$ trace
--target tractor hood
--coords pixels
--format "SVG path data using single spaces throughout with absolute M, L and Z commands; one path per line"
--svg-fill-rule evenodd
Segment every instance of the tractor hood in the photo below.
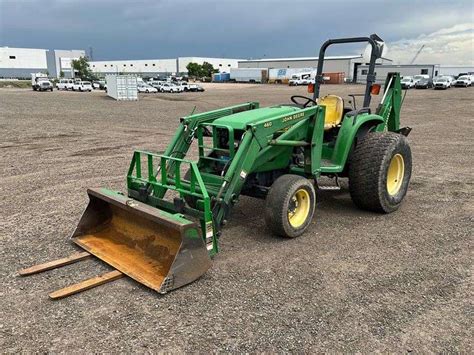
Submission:
M 247 125 L 263 120 L 275 117 L 276 116 L 293 113 L 302 109 L 294 106 L 289 106 L 279 105 L 270 107 L 262 108 L 246 111 L 241 112 L 220 118 L 215 120 L 212 124 L 219 125 L 229 126 L 234 129 L 241 130 L 245 129 Z

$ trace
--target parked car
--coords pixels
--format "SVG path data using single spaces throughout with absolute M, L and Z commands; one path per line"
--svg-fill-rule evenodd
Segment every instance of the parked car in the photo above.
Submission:
M 104 90 L 105 88 L 106 82 L 103 80 L 97 80 L 99 81 L 94 81 L 92 84 L 94 89 L 99 90 L 97 89 Z
M 192 88 L 192 91 L 200 92 L 204 92 L 206 90 L 203 87 L 197 84 L 192 84 L 196 87 L 194 88 L 196 89 Z
M 415 85 L 415 83 L 413 77 L 409 76 L 408 76 L 401 78 L 401 85 L 402 89 L 409 89 L 414 87 Z
M 192 84 L 187 83 L 189 82 L 184 81 L 180 81 L 176 83 L 176 85 L 181 86 L 183 89 L 183 91 L 191 91 L 191 88 Z
M 69 80 L 65 85 L 65 90 L 73 90 L 73 88 L 75 81 L 73 79 L 69 79 Z
M 60 90 L 68 90 L 68 88 L 72 86 L 74 82 L 72 79 L 59 79 L 61 80 L 57 83 L 56 84 L 57 89 Z
M 466 75 L 465 75 L 458 77 L 454 83 L 455 86 L 458 87 L 467 87 L 472 85 L 472 81 L 470 76 Z
M 138 92 L 141 93 L 154 93 L 158 92 L 158 89 L 150 85 L 146 84 L 142 82 L 143 83 L 138 83 L 137 88 Z
M 429 75 L 425 74 L 421 74 L 417 75 L 414 75 L 413 78 L 415 85 L 416 88 L 416 83 L 423 79 L 429 79 L 430 77 Z
M 434 89 L 448 89 L 451 85 L 451 83 L 449 79 L 445 77 L 442 77 L 437 79 L 434 82 Z
M 450 86 L 451 88 L 452 84 L 453 86 L 456 79 L 454 76 L 450 75 L 445 75 L 441 77 L 448 79 Z
M 91 92 L 93 89 L 91 82 L 87 81 L 76 81 L 73 85 L 73 91 L 87 91 Z
M 160 81 L 154 80 L 155 81 L 150 81 L 149 80 L 148 85 L 150 85 L 155 88 L 159 91 L 160 91 L 160 89 L 161 85 L 165 83 L 164 81 Z
M 163 92 L 177 93 L 185 91 L 184 90 L 181 86 L 175 85 L 176 84 L 165 82 L 167 83 L 163 83 L 160 87 L 160 91 Z
M 433 86 L 433 81 L 429 78 L 423 78 L 421 79 L 415 83 L 415 88 L 418 89 L 423 89 L 432 88 Z

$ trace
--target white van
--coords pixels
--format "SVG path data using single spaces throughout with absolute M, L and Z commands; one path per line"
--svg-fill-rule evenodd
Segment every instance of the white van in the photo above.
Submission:
M 311 77 L 312 73 L 308 72 L 306 73 L 300 73 L 292 75 L 291 79 L 289 80 L 289 84 L 290 86 L 307 85 L 311 82 Z
M 413 78 L 414 84 L 415 84 L 422 79 L 430 79 L 430 76 L 426 74 L 421 74 L 419 75 L 414 75 Z
M 56 85 L 57 89 L 60 90 L 67 90 L 72 88 L 73 83 L 74 83 L 72 79 L 60 79 L 60 80 Z

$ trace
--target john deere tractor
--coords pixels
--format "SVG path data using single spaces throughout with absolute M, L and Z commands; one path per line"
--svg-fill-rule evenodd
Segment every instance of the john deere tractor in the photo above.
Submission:
M 292 103 L 260 108 L 257 101 L 183 117 L 171 142 L 163 154 L 135 150 L 127 175 L 127 193 L 102 189 L 88 189 L 90 201 L 71 239 L 86 252 L 23 270 L 23 275 L 39 272 L 76 261 L 93 255 L 117 269 L 111 272 L 52 293 L 51 298 L 60 298 L 126 275 L 162 294 L 196 280 L 211 266 L 211 258 L 219 252 L 219 240 L 223 235 L 223 228 L 240 196 L 245 195 L 266 200 L 264 215 L 269 232 L 278 236 L 293 238 L 302 235 L 309 227 L 315 211 L 316 191 L 321 176 L 335 178 L 348 177 L 350 195 L 356 206 L 369 211 L 389 213 L 398 209 L 408 189 L 412 163 L 410 148 L 406 138 L 411 128 L 400 128 L 401 90 L 399 73 L 390 73 L 386 78 L 381 101 L 374 111 L 370 108 L 371 96 L 382 88 L 375 83 L 375 62 L 382 54 L 383 41 L 377 35 L 329 40 L 321 46 L 312 97 L 291 96 Z M 325 51 L 332 44 L 369 42 L 371 55 L 362 107 L 347 107 L 341 97 L 332 94 L 320 98 Z M 185 159 L 192 144 L 197 144 L 198 160 Z

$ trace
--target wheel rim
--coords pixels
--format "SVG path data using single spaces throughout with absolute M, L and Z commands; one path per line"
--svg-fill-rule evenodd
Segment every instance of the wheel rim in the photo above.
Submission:
M 295 228 L 301 227 L 307 219 L 310 209 L 310 197 L 308 192 L 304 189 L 300 189 L 290 198 L 290 205 L 288 209 L 288 219 L 291 226 Z
M 387 189 L 388 193 L 392 196 L 396 195 L 399 191 L 401 187 L 403 181 L 404 175 L 404 160 L 402 154 L 397 154 L 392 157 L 387 173 Z

